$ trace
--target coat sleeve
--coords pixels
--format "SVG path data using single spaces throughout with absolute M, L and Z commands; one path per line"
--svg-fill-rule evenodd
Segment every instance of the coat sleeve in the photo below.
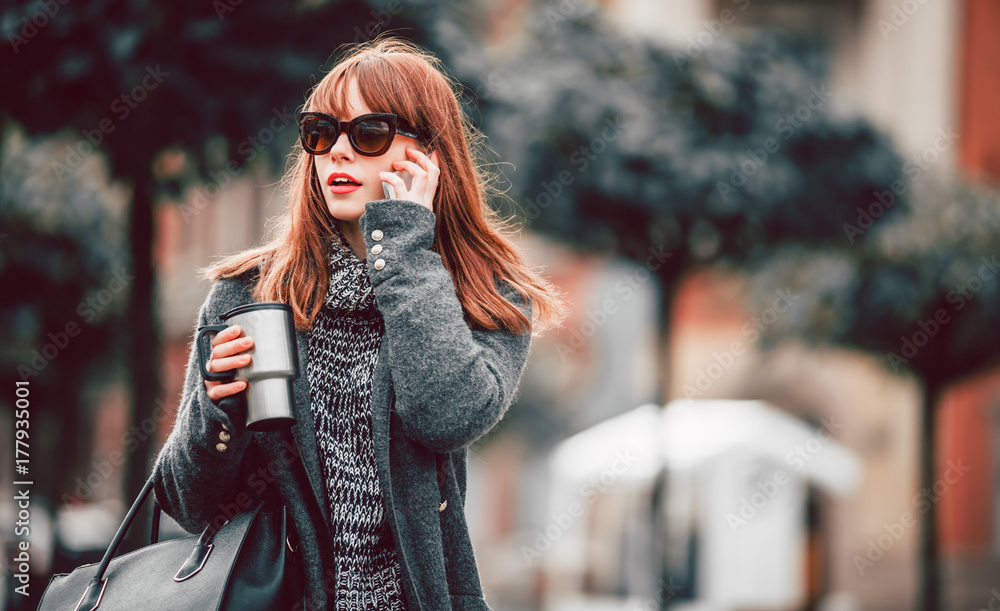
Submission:
M 498 423 L 513 400 L 529 354 L 531 330 L 519 334 L 503 329 L 491 331 L 472 330 L 464 320 L 462 308 L 450 274 L 438 254 L 431 249 L 435 235 L 436 214 L 422 205 L 406 200 L 378 200 L 367 203 L 360 222 L 366 245 L 366 258 L 375 298 L 385 324 L 384 335 L 396 399 L 395 408 L 405 435 L 434 451 L 447 452 L 472 444 Z M 532 303 L 505 282 L 497 285 L 502 295 L 520 309 L 531 320 Z
M 198 364 L 193 333 L 183 390 L 174 426 L 158 456 L 154 468 L 154 495 L 163 510 L 189 532 L 197 532 L 225 511 L 224 505 L 240 488 L 240 468 L 252 435 L 238 415 L 245 415 L 246 403 L 244 391 L 215 402 L 208 397 Z M 218 324 L 222 298 L 236 288 L 233 280 L 221 279 L 214 284 L 198 313 L 198 325 Z

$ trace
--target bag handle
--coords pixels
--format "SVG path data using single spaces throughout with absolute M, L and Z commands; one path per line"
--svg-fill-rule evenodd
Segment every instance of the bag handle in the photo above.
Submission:
M 150 545 L 157 544 L 159 537 L 159 531 L 161 516 L 161 509 L 159 504 L 156 500 L 154 494 L 153 507 L 153 512 L 149 542 Z
M 104 576 L 112 559 L 144 502 L 149 496 L 155 482 L 155 472 L 149 478 L 129 510 L 101 560 L 98 570 L 77 606 L 75 611 L 94 611 L 99 605 L 108 581 Z M 212 542 L 221 525 L 217 526 L 210 522 L 202 533 L 189 556 L 174 577 L 174 581 L 184 581 L 200 571 L 213 547 Z M 152 527 L 150 535 L 150 543 L 155 544 L 158 540 L 161 509 L 154 498 Z
M 155 473 L 145 483 L 138 497 L 134 502 L 107 549 L 99 565 L 98 570 L 77 606 L 76 611 L 92 611 L 98 607 L 107 583 L 104 575 L 113 557 L 142 504 L 148 496 L 154 482 Z

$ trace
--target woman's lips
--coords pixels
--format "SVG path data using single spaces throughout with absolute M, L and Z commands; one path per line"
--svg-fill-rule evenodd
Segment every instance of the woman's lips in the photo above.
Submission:
M 349 174 L 341 172 L 334 172 L 329 175 L 327 179 L 329 190 L 335 194 L 344 194 L 352 192 L 360 188 L 361 184 L 354 177 Z
M 352 192 L 360 188 L 362 185 L 347 183 L 335 183 L 330 185 L 329 189 L 331 193 L 338 194 L 344 194 Z

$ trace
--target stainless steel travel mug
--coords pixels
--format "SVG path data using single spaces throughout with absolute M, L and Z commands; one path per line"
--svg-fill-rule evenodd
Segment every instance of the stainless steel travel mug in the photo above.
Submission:
M 268 431 L 288 427 L 295 423 L 292 381 L 299 376 L 298 354 L 292 310 L 288 304 L 269 302 L 242 305 L 219 316 L 224 324 L 199 326 L 196 338 L 201 375 L 207 380 L 229 382 L 236 380 L 246 380 L 247 419 L 246 427 L 253 431 Z M 207 372 L 207 364 L 211 357 L 212 337 L 232 325 L 239 325 L 246 336 L 253 338 L 255 344 L 247 351 L 252 361 L 246 366 L 226 372 Z

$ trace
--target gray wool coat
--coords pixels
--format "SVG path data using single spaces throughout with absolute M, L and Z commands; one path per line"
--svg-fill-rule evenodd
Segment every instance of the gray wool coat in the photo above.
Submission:
M 464 512 L 467 448 L 499 422 L 514 398 L 530 349 L 531 333 L 474 330 L 467 326 L 450 274 L 431 247 L 435 236 L 435 213 L 407 199 L 368 201 L 360 221 L 367 247 L 366 263 L 385 329 L 372 381 L 372 421 L 376 463 L 387 515 L 403 574 L 403 586 L 409 610 L 487 610 Z M 311 411 L 307 364 L 307 336 L 296 328 L 300 375 L 293 383 L 297 424 L 281 432 L 251 432 L 244 428 L 245 392 L 216 401 L 207 397 L 193 340 L 176 424 L 154 464 L 154 495 L 164 510 L 190 532 L 198 532 L 222 514 L 227 517 L 270 496 L 284 502 L 290 511 L 292 532 L 304 560 L 307 594 L 304 601 L 289 601 L 289 610 L 332 608 L 335 579 L 330 522 Z M 250 302 L 254 279 L 248 275 L 215 281 L 198 314 L 198 325 L 220 324 L 219 314 Z M 531 304 L 507 283 L 497 281 L 501 294 L 531 318 Z M 377 243 L 383 247 L 376 257 L 371 250 Z

